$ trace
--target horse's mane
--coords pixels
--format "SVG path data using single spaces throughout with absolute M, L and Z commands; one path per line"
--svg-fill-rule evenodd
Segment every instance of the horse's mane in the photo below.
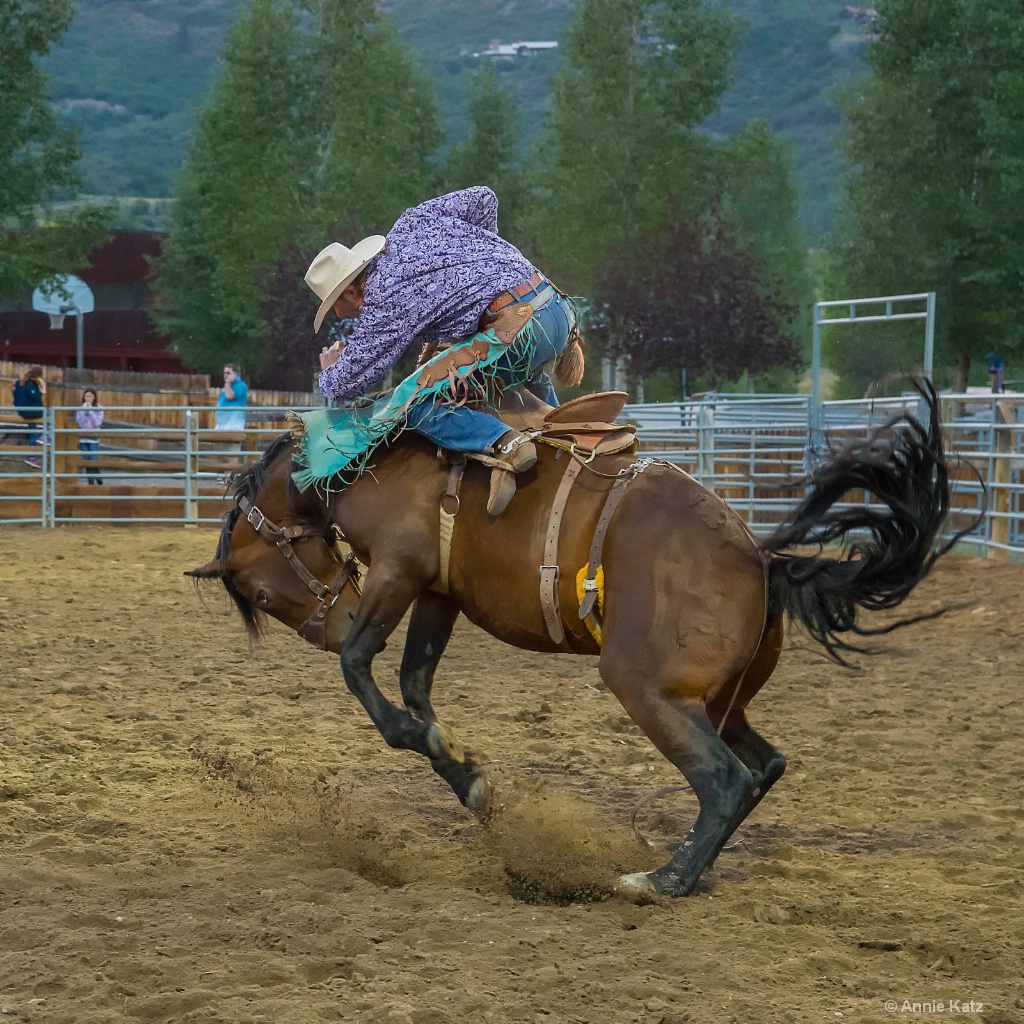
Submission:
M 231 535 L 240 515 L 239 502 L 243 497 L 255 504 L 258 495 L 266 480 L 270 467 L 282 453 L 292 445 L 291 433 L 285 433 L 274 440 L 260 458 L 248 466 L 230 475 L 226 481 L 232 497 L 232 506 L 222 515 L 222 526 L 214 560 L 219 564 L 219 569 L 208 573 L 192 572 L 196 580 L 213 578 L 220 579 L 240 613 L 251 637 L 258 638 L 262 635 L 262 616 L 233 584 L 226 568 L 228 558 L 232 552 Z

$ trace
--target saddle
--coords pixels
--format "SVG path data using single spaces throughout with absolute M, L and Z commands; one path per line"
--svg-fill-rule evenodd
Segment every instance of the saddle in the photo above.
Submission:
M 538 443 L 578 455 L 588 462 L 596 457 L 636 450 L 638 446 L 634 425 L 613 423 L 629 397 L 624 392 L 608 392 L 578 397 L 556 408 L 550 407 L 525 390 L 516 389 L 503 394 L 497 409 L 481 406 L 480 411 L 493 415 Z M 512 467 L 501 459 L 479 453 L 465 452 L 466 457 L 490 467 L 496 471 L 511 471 Z M 439 451 L 439 456 L 450 465 L 452 461 Z
M 638 446 L 634 426 L 613 423 L 629 397 L 623 392 L 598 393 L 574 399 L 557 408 L 551 408 L 528 392 L 513 394 L 519 405 L 513 416 L 513 410 L 499 407 L 497 412 L 505 423 L 515 419 L 515 426 L 539 443 L 566 451 L 573 455 L 552 509 L 553 522 L 548 532 L 548 545 L 557 544 L 558 527 L 571 487 L 582 465 L 598 457 L 627 451 L 635 452 Z M 438 450 L 438 456 L 449 468 L 447 487 L 440 506 L 440 573 L 436 589 L 448 594 L 448 570 L 455 519 L 460 507 L 460 487 L 468 458 L 491 467 L 493 474 L 511 472 L 511 467 L 499 460 L 479 453 L 455 453 Z M 553 638 L 557 635 L 551 624 L 557 616 L 557 600 L 554 596 L 554 582 L 544 574 L 551 566 L 542 567 L 542 593 L 549 596 L 542 603 Z M 616 500 L 609 505 L 608 518 L 618 501 L 616 490 Z M 604 516 L 600 536 L 607 520 Z
M 631 424 L 622 425 L 614 422 L 629 398 L 624 392 L 608 392 L 578 397 L 546 413 L 538 427 L 526 430 L 536 441 L 590 458 L 637 449 L 635 427 Z

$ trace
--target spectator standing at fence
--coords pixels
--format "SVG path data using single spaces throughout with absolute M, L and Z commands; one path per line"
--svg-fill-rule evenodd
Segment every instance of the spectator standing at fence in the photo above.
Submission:
M 216 417 L 216 430 L 240 431 L 245 429 L 245 410 L 247 403 L 247 387 L 233 364 L 224 365 L 224 385 L 219 394 Z
M 97 392 L 91 388 L 86 388 L 82 395 L 82 405 L 76 412 L 76 419 L 79 429 L 83 435 L 87 432 L 98 432 L 102 426 L 104 418 L 104 412 L 100 406 Z M 98 462 L 98 452 L 99 438 L 94 436 L 80 436 L 78 444 L 83 462 Z M 86 466 L 86 480 L 88 484 L 103 485 L 99 468 L 94 466 Z
M 38 366 L 32 366 L 20 380 L 13 384 L 13 403 L 19 415 L 30 425 L 38 424 L 42 421 L 46 386 L 42 368 Z M 28 444 L 44 444 L 45 440 L 42 431 L 30 430 L 28 437 Z M 42 464 L 38 458 L 30 457 L 24 461 L 38 468 Z

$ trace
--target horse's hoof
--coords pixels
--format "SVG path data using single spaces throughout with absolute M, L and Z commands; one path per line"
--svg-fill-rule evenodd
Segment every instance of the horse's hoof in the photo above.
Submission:
M 624 874 L 618 878 L 614 888 L 616 893 L 627 900 L 638 903 L 646 903 L 653 902 L 658 899 L 660 894 L 649 873 L 641 873 Z
M 435 722 L 430 727 L 427 733 L 426 740 L 428 749 L 432 758 L 439 760 L 444 759 L 461 763 L 465 761 L 465 751 L 448 726 L 441 722 Z
M 481 820 L 485 820 L 491 815 L 494 792 L 490 779 L 483 775 L 478 775 L 473 782 L 466 797 L 465 806 Z

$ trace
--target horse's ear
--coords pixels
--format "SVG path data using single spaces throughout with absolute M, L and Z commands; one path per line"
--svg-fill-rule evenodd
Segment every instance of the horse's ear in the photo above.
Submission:
M 203 566 L 190 571 L 184 572 L 184 575 L 198 580 L 204 579 L 221 578 L 225 575 L 225 568 L 218 557 Z

